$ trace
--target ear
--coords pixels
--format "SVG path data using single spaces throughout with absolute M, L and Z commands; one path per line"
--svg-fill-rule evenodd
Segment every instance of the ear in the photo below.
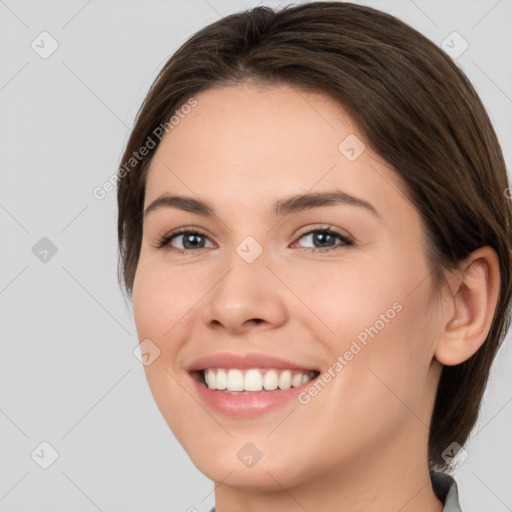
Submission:
M 464 272 L 462 276 L 458 273 L 453 275 L 449 280 L 451 285 L 447 303 L 443 304 L 443 318 L 442 327 L 435 350 L 435 357 L 440 363 L 450 366 L 460 364 L 472 356 L 485 341 L 491 326 L 499 294 L 500 280 L 499 259 L 494 249 L 489 246 L 484 246 L 471 253 L 460 265 Z

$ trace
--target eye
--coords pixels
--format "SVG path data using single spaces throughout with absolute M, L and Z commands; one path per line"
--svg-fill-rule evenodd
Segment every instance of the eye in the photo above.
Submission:
M 183 228 L 179 230 L 166 235 L 158 240 L 155 245 L 158 248 L 167 248 L 170 250 L 175 250 L 182 253 L 187 252 L 192 254 L 205 247 L 204 243 L 207 238 L 206 234 L 201 230 L 197 228 L 192 229 L 190 228 Z M 181 240 L 180 247 L 175 247 L 172 243 L 174 239 Z
M 353 245 L 353 240 L 345 235 L 335 230 L 330 226 L 320 226 L 306 232 L 299 236 L 298 240 L 305 239 L 314 244 L 314 247 L 299 247 L 305 251 L 318 252 L 327 252 L 339 249 L 345 246 Z M 330 245 L 335 241 L 335 239 L 341 240 L 342 244 L 337 246 Z
M 198 228 L 185 227 L 165 235 L 156 241 L 155 246 L 160 249 L 165 248 L 172 251 L 177 251 L 182 254 L 186 253 L 193 254 L 207 247 L 206 243 L 209 239 L 205 232 Z M 327 252 L 339 249 L 345 246 L 353 245 L 353 240 L 345 235 L 335 230 L 329 225 L 322 225 L 303 233 L 297 240 L 306 239 L 315 246 L 313 247 L 305 247 L 299 246 L 303 251 L 320 252 Z M 332 244 L 337 238 L 342 243 L 335 247 Z M 178 248 L 174 244 L 175 238 L 178 242 Z

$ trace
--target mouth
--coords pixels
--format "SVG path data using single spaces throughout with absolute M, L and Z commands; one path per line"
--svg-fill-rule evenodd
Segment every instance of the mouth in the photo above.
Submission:
M 186 369 L 193 385 L 197 401 L 212 411 L 234 418 L 246 419 L 255 418 L 270 411 L 301 404 L 300 397 L 307 387 L 313 385 L 319 378 L 321 371 L 319 366 L 313 367 L 303 361 L 309 361 L 307 356 L 302 356 L 302 362 L 289 360 L 273 355 L 256 352 L 237 353 L 229 352 L 218 352 L 198 359 L 190 364 Z
M 211 390 L 233 395 L 266 393 L 274 391 L 283 391 L 304 386 L 319 376 L 320 372 L 316 370 L 303 370 L 276 368 L 250 368 L 246 369 L 230 368 L 206 368 L 201 370 L 193 371 L 191 373 L 197 381 L 205 387 Z

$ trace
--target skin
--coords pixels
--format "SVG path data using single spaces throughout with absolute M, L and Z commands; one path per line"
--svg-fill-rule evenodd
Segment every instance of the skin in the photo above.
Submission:
M 147 181 L 144 208 L 164 192 L 207 200 L 217 213 L 212 219 L 166 206 L 145 216 L 141 251 L 133 289 L 133 306 L 139 340 L 150 339 L 162 351 L 154 363 L 145 367 L 148 382 L 161 413 L 197 468 L 216 483 L 216 512 L 249 511 L 441 511 L 443 507 L 431 488 L 427 459 L 428 428 L 442 364 L 457 364 L 469 358 L 485 340 L 497 300 L 499 273 L 497 254 L 489 247 L 480 248 L 465 261 L 466 275 L 453 273 L 442 299 L 435 299 L 422 243 L 424 234 L 418 210 L 398 191 L 398 174 L 367 146 L 355 161 L 349 161 L 337 147 L 351 132 L 365 142 L 354 121 L 328 97 L 283 86 L 243 85 L 211 89 L 194 96 L 199 103 L 162 140 L 152 160 Z M 225 351 L 262 352 L 327 370 L 366 327 L 370 327 L 397 301 L 402 307 L 351 361 L 305 406 L 295 401 L 252 419 L 231 418 L 203 407 L 184 368 L 199 357 Z M 326 191 L 338 188 L 372 203 L 380 218 L 357 206 L 339 204 L 309 209 L 280 218 L 270 210 L 274 201 L 298 193 Z M 159 238 L 185 225 L 205 230 L 198 253 L 183 253 L 184 236 L 173 238 L 174 251 L 154 247 Z M 301 235 L 323 223 L 356 241 L 348 246 L 336 237 L 325 245 L 331 252 L 305 252 L 316 245 L 310 236 Z M 250 265 L 236 253 L 236 247 L 249 235 L 261 245 L 263 253 Z M 251 469 L 240 462 L 236 453 L 251 441 L 263 455 Z

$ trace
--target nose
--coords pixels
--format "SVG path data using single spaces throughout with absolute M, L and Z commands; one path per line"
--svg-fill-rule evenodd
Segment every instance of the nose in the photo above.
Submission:
M 275 328 L 285 323 L 287 314 L 284 298 L 286 292 L 281 282 L 276 278 L 275 269 L 269 270 L 268 262 L 263 253 L 255 261 L 248 263 L 233 250 L 233 256 L 226 259 L 223 271 L 219 273 L 222 277 L 215 283 L 203 302 L 201 315 L 204 323 L 209 329 L 224 330 L 231 334 L 239 334 L 256 328 L 262 330 Z

